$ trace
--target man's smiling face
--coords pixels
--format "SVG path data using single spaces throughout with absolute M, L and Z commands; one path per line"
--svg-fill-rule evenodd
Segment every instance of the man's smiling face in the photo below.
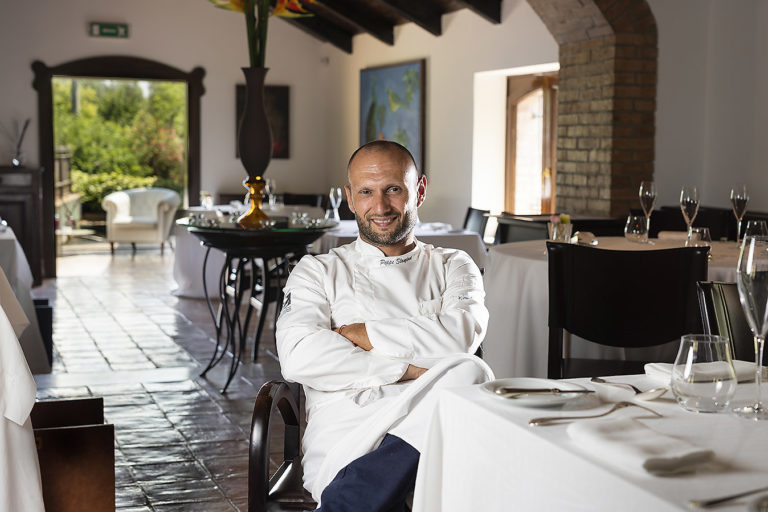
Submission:
M 426 188 L 426 181 L 423 177 L 419 180 L 415 167 L 407 156 L 394 151 L 378 150 L 363 151 L 356 155 L 349 168 L 349 185 L 346 189 L 348 202 L 356 218 L 361 238 L 367 242 L 380 248 L 387 254 L 393 252 L 402 254 L 399 249 L 408 249 L 413 242 L 413 229 L 418 219 L 417 209 L 423 201 Z

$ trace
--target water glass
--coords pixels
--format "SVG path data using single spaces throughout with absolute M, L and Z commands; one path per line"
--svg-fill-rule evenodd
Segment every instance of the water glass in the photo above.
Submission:
M 702 334 L 691 334 L 682 336 L 679 350 L 673 366 L 670 384 L 672 392 L 678 403 L 687 410 L 697 412 L 720 412 L 727 408 L 736 390 L 737 382 L 732 361 L 730 342 L 726 337 Z
M 200 205 L 204 208 L 208 210 L 213 209 L 214 203 L 213 197 L 211 193 L 202 191 L 200 193 Z
M 768 225 L 765 220 L 748 220 L 744 232 L 744 238 L 751 236 L 768 236 Z
M 645 216 L 635 215 L 629 215 L 626 222 L 624 231 L 625 237 L 628 241 L 638 243 L 644 243 L 648 242 L 648 226 Z
M 711 236 L 708 227 L 692 227 L 687 238 L 685 245 L 687 247 L 711 247 Z
M 549 240 L 554 241 L 569 243 L 571 238 L 572 228 L 573 225 L 570 223 L 558 223 L 548 222 L 547 227 L 549 236 Z
M 271 178 L 265 179 L 264 193 L 267 195 L 269 208 L 272 209 L 276 209 L 276 198 L 277 188 L 275 180 Z

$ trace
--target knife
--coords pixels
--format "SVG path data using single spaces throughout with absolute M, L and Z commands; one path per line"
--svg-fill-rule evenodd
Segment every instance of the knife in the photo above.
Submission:
M 523 388 L 500 387 L 494 390 L 494 392 L 499 395 L 518 396 L 533 394 L 583 394 L 594 393 L 594 390 L 581 389 L 575 390 L 565 390 L 558 388 Z

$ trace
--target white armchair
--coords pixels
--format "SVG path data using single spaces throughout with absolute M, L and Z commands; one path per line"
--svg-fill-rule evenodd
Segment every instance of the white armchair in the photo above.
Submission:
M 164 249 L 164 244 L 168 238 L 180 200 L 179 194 L 172 190 L 163 188 L 138 188 L 114 192 L 102 198 L 102 206 L 107 214 L 107 239 L 114 254 L 114 242 L 131 242 L 134 253 L 136 249 L 136 243 L 161 243 L 161 254 Z

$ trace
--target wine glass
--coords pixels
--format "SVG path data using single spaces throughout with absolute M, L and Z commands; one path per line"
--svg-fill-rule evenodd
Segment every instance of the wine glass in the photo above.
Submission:
M 742 221 L 743 217 L 744 216 L 749 198 L 746 185 L 740 184 L 731 188 L 730 195 L 730 199 L 733 211 L 737 221 L 737 233 L 736 242 L 740 241 Z
M 688 236 L 691 237 L 691 228 L 697 214 L 699 206 L 699 199 L 696 187 L 692 186 L 684 186 L 681 191 L 680 200 L 680 204 L 683 216 L 687 226 Z
M 655 184 L 653 181 L 642 181 L 639 190 L 639 197 L 641 206 L 646 218 L 646 233 L 650 234 L 650 219 L 657 195 Z
M 331 187 L 329 194 L 330 203 L 332 208 L 332 214 L 331 219 L 337 222 L 340 222 L 340 218 L 338 209 L 341 204 L 342 198 L 342 191 L 341 187 Z
M 275 209 L 276 203 L 276 195 L 277 189 L 275 180 L 271 178 L 265 179 L 265 186 L 264 191 L 268 198 L 269 209 Z
M 768 420 L 768 410 L 761 402 L 760 392 L 762 373 L 761 366 L 766 332 L 768 331 L 768 237 L 762 236 L 745 236 L 741 249 L 737 270 L 737 284 L 741 305 L 744 310 L 747 321 L 754 337 L 756 365 L 755 370 L 755 380 L 757 387 L 755 400 L 734 409 L 734 413 L 738 416 L 755 420 Z

